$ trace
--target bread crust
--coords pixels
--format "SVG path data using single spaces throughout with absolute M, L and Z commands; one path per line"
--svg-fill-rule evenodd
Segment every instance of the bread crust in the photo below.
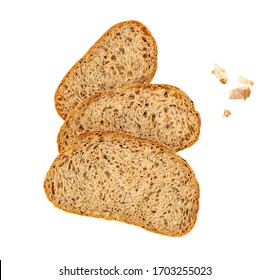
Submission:
M 180 237 L 187 234 L 192 230 L 195 225 L 197 218 L 200 206 L 199 200 L 200 196 L 200 191 L 198 182 L 189 164 L 181 157 L 176 154 L 168 147 L 158 142 L 143 138 L 138 137 L 128 134 L 115 131 L 96 131 L 92 132 L 87 132 L 83 133 L 74 139 L 72 141 L 61 154 L 58 155 L 53 162 L 45 177 L 44 184 L 44 189 L 48 200 L 52 202 L 55 207 L 68 213 L 71 213 L 83 216 L 87 216 L 97 218 L 101 218 L 107 220 L 113 220 L 140 227 L 144 229 L 157 234 L 169 236 L 174 237 Z M 159 230 L 155 230 L 151 227 L 146 226 L 141 224 L 138 220 L 131 222 L 125 221 L 120 218 L 112 217 L 102 217 L 93 213 L 86 215 L 77 211 L 68 210 L 62 208 L 53 201 L 50 193 L 49 186 L 46 182 L 46 179 L 54 168 L 56 164 L 59 159 L 67 154 L 73 147 L 76 142 L 86 137 L 91 137 L 97 135 L 101 136 L 110 134 L 144 143 L 150 143 L 151 145 L 155 145 L 161 148 L 165 151 L 179 163 L 179 165 L 185 165 L 187 169 L 191 170 L 191 171 L 194 176 L 194 189 L 195 197 L 197 205 L 197 209 L 190 218 L 190 222 L 189 225 L 184 232 L 173 233 L 163 232 Z
M 158 53 L 158 49 L 156 41 L 149 29 L 143 24 L 141 22 L 133 20 L 128 20 L 130 21 L 125 21 L 118 23 L 114 25 L 103 34 L 87 51 L 71 68 L 66 74 L 63 78 L 58 87 L 55 93 L 54 97 L 55 107 L 57 112 L 61 118 L 65 119 L 67 114 L 63 113 L 61 104 L 59 104 L 58 100 L 60 96 L 60 99 L 62 94 L 59 90 L 72 73 L 80 63 L 80 62 L 84 60 L 86 56 L 90 55 L 90 53 L 95 51 L 102 41 L 104 37 L 108 36 L 113 29 L 127 25 L 134 25 L 140 28 L 144 33 L 147 36 L 152 40 L 154 50 L 152 55 L 156 58 L 155 59 L 153 63 L 151 65 L 155 67 L 153 67 L 153 71 L 148 73 L 144 76 L 142 81 L 140 82 L 150 83 L 152 80 L 156 72 L 158 63 L 157 59 Z
M 127 91 L 132 89 L 149 90 L 151 94 L 155 95 L 155 89 L 160 89 L 174 92 L 179 99 L 183 98 L 189 102 L 190 109 L 197 123 L 193 125 L 196 129 L 194 137 L 182 143 L 178 143 L 177 145 L 172 147 L 168 142 L 163 142 L 161 138 L 157 139 L 152 139 L 150 136 L 142 138 L 148 138 L 152 140 L 160 142 L 167 145 L 171 148 L 176 152 L 187 148 L 193 145 L 199 138 L 200 133 L 201 121 L 200 115 L 195 109 L 194 105 L 192 101 L 187 94 L 178 88 L 174 86 L 166 84 L 149 84 L 143 83 L 145 84 L 137 84 L 129 85 L 124 88 L 115 89 L 102 92 L 97 92 L 93 95 L 85 99 L 83 102 L 76 106 L 74 110 L 66 117 L 65 121 L 62 125 L 58 134 L 57 139 L 58 149 L 60 153 L 65 147 L 62 146 L 63 141 L 63 136 L 66 131 L 66 127 L 67 123 L 72 122 L 72 119 L 87 105 L 93 104 L 91 105 L 95 108 L 95 102 L 103 96 L 108 95 L 112 95 L 118 92 L 126 93 Z M 133 134 L 132 132 L 128 131 L 119 131 L 124 133 Z M 149 127 L 149 136 L 151 132 L 152 133 L 151 129 L 154 129 Z M 141 137 L 141 135 L 135 134 L 136 137 Z M 96 130 L 105 130 L 103 129 L 93 129 Z M 91 131 L 88 127 L 88 130 Z M 171 132 L 175 133 L 174 131 Z

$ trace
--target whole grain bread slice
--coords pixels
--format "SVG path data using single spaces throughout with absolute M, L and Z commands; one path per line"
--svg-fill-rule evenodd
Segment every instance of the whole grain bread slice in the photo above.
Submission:
M 62 126 L 58 135 L 58 148 L 60 152 L 63 151 L 73 138 L 86 131 L 119 131 L 141 137 L 146 138 L 160 142 L 168 146 L 177 152 L 190 146 L 198 140 L 200 132 L 200 115 L 195 109 L 193 103 L 186 93 L 174 86 L 157 84 L 136 84 L 124 88 L 120 88 L 98 93 L 86 99 L 73 110 L 68 116 Z
M 77 104 L 97 91 L 102 91 L 118 87 L 122 87 L 129 84 L 145 82 L 150 83 L 153 78 L 157 68 L 157 44 L 150 31 L 141 23 L 137 21 L 126 21 L 117 24 L 110 28 L 86 53 L 68 72 L 62 80 L 55 93 L 55 106 L 58 113 L 63 119 L 74 109 Z
M 156 233 L 172 236 L 181 236 L 189 232 L 195 224 L 199 207 L 199 186 L 194 173 L 188 163 L 166 146 L 153 141 L 136 137 L 118 132 L 86 132 L 74 139 L 63 153 L 55 159 L 46 176 L 44 183 L 44 189 L 49 200 L 57 207 L 68 212 L 82 215 L 119 221 L 135 225 Z

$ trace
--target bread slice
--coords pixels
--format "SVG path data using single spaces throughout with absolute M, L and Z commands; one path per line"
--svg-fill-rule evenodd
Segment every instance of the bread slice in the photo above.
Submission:
M 117 132 L 86 132 L 74 139 L 64 152 L 55 159 L 45 178 L 44 186 L 47 197 L 56 207 L 68 212 L 88 216 L 120 221 L 132 224 L 157 233 L 172 236 L 181 236 L 189 232 L 195 224 L 199 207 L 199 186 L 194 174 L 187 162 L 166 146 L 156 142 Z
M 77 104 L 97 91 L 102 91 L 118 87 L 122 87 L 129 84 L 145 82 L 150 83 L 153 78 L 157 68 L 157 45 L 155 40 L 148 29 L 141 23 L 137 21 L 126 21 L 117 24 L 110 28 L 87 52 L 69 71 L 62 80 L 55 94 L 55 104 L 58 114 L 64 119 Z
M 86 99 L 70 113 L 63 124 L 58 135 L 58 148 L 61 153 L 73 138 L 86 131 L 118 131 L 153 140 L 166 144 L 176 152 L 190 146 L 198 140 L 200 132 L 200 115 L 195 109 L 192 101 L 185 93 L 178 88 L 168 85 L 149 85 L 137 84 L 121 89 L 115 89 L 105 92 L 98 93 Z

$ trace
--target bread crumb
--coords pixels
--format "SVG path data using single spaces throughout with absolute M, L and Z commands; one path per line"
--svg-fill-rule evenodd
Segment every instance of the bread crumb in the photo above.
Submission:
M 229 117 L 231 114 L 230 110 L 226 109 L 224 111 L 223 117 Z
M 254 82 L 240 75 L 238 77 L 238 81 L 239 83 L 248 85 L 253 86 L 254 84 Z
M 246 100 L 250 95 L 251 91 L 249 87 L 240 87 L 230 90 L 230 97 L 228 98 L 233 99 L 242 99 Z
M 221 83 L 226 84 L 228 79 L 227 76 L 226 71 L 217 64 L 214 64 L 215 68 L 211 73 L 212 73 L 218 78 Z

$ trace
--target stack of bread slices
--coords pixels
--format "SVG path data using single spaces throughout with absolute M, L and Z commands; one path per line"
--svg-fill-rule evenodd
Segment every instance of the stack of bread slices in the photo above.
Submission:
M 57 138 L 59 153 L 46 175 L 44 182 L 45 193 L 50 201 L 57 207 L 70 213 L 120 221 L 138 226 L 153 232 L 170 236 L 181 236 L 189 232 L 195 224 L 199 208 L 199 185 L 193 171 L 187 162 L 176 153 L 192 145 L 198 140 L 200 132 L 200 116 L 188 95 L 175 86 L 164 84 L 151 84 L 157 68 L 157 44 L 150 31 L 139 21 L 125 21 L 115 25 L 108 30 L 67 73 L 59 85 L 55 94 L 55 108 L 64 121 Z

